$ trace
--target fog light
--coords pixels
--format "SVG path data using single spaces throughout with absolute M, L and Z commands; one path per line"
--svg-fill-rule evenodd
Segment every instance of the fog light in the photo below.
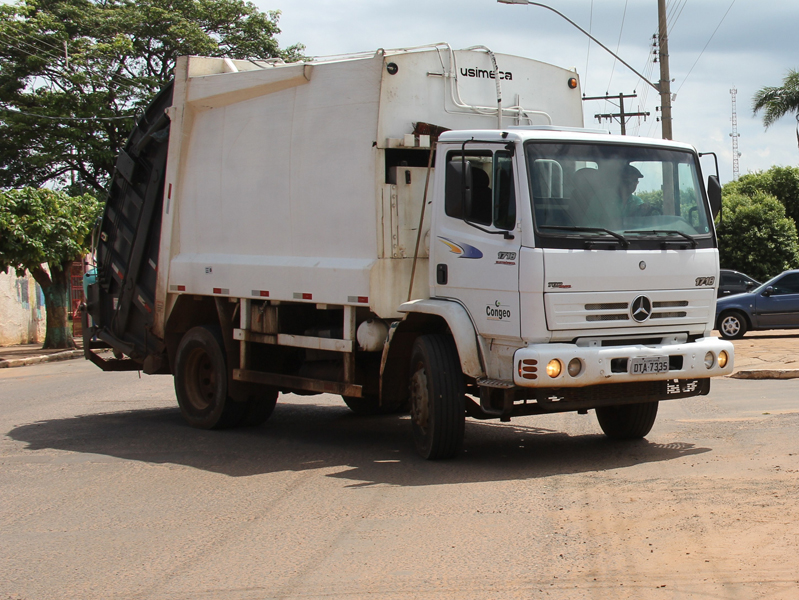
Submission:
M 579 358 L 573 358 L 568 365 L 568 373 L 571 377 L 575 377 L 580 374 L 582 368 L 582 364 Z
M 562 370 L 562 363 L 557 359 L 551 359 L 547 365 L 546 370 L 548 375 L 552 378 L 556 378 L 561 374 Z
M 722 368 L 726 367 L 728 360 L 728 356 L 726 352 L 727 351 L 722 351 L 719 353 L 718 360 L 718 364 L 720 368 Z
M 715 362 L 715 357 L 711 351 L 707 352 L 704 359 L 704 363 L 707 369 L 711 369 L 714 366 Z

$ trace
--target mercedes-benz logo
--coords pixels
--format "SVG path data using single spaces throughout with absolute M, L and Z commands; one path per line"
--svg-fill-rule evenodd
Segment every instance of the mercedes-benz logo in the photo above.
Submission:
M 634 299 L 631 305 L 631 317 L 637 322 L 641 323 L 647 320 L 651 316 L 652 310 L 652 304 L 648 297 L 641 295 Z

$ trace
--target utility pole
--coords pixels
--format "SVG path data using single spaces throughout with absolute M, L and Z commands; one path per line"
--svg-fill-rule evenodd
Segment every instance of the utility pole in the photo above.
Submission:
M 673 139 L 672 132 L 671 95 L 670 82 L 667 23 L 666 10 L 666 0 L 658 0 L 658 14 L 659 32 L 658 36 L 660 71 L 660 78 L 658 89 L 661 99 L 661 112 L 662 138 L 670 140 Z
M 595 114 L 595 118 L 601 123 L 603 119 L 613 120 L 617 118 L 621 126 L 621 134 L 626 136 L 626 123 L 629 117 L 639 117 L 643 116 L 645 118 L 651 114 L 648 112 L 625 112 L 624 103 L 624 98 L 636 98 L 637 94 L 626 95 L 621 93 L 616 96 L 607 95 L 599 97 L 587 97 L 583 96 L 583 101 L 594 100 L 600 100 L 613 101 L 618 98 L 620 113 Z
M 737 88 L 732 88 L 730 91 L 732 99 L 732 132 L 729 134 L 732 139 L 733 169 L 733 180 L 738 180 L 739 176 L 739 161 L 740 153 L 738 147 L 738 139 L 740 136 L 737 129 L 737 111 L 736 102 Z

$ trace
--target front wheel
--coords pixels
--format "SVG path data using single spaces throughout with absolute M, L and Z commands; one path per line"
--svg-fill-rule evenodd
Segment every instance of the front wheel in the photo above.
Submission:
M 216 429 L 234 426 L 241 420 L 244 415 L 246 404 L 232 401 L 228 396 L 228 376 L 224 348 L 220 331 L 216 327 L 197 326 L 188 331 L 183 337 L 178 347 L 174 380 L 177 398 L 183 417 L 193 427 L 204 429 Z
M 465 423 L 465 387 L 457 349 L 451 337 L 437 334 L 419 336 L 414 343 L 410 368 L 410 405 L 412 429 L 417 452 L 427 460 L 450 458 L 459 453 L 463 443 Z
M 747 322 L 740 312 L 730 311 L 722 314 L 719 320 L 718 329 L 723 339 L 740 339 L 747 331 Z
M 596 415 L 600 426 L 607 437 L 615 439 L 639 439 L 645 437 L 651 430 L 655 422 L 658 410 L 658 401 L 643 403 L 601 407 L 596 408 Z
M 245 404 L 244 412 L 240 424 L 244 426 L 256 427 L 262 424 L 268 420 L 275 408 L 279 393 L 276 388 L 267 387 L 259 389 L 257 393 L 251 394 Z

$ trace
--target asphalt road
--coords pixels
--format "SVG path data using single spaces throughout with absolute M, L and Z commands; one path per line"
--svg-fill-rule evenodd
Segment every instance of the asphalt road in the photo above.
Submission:
M 174 399 L 171 377 L 102 372 L 81 360 L 2 370 L 0 381 L 0 600 L 79 599 L 155 599 L 390 598 L 742 599 L 799 597 L 799 447 L 799 381 L 717 380 L 709 397 L 664 402 L 648 440 L 626 443 L 612 442 L 602 436 L 593 414 L 519 418 L 510 423 L 467 421 L 465 453 L 458 460 L 433 463 L 416 458 L 406 417 L 356 417 L 335 396 L 282 397 L 271 420 L 261 428 L 218 432 L 197 431 L 184 425 Z

